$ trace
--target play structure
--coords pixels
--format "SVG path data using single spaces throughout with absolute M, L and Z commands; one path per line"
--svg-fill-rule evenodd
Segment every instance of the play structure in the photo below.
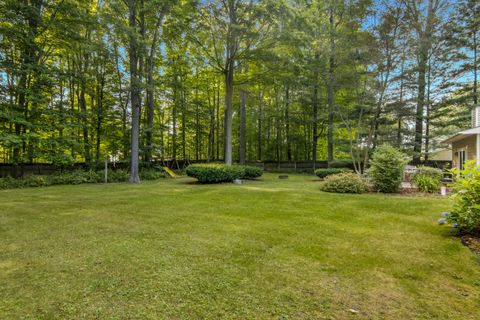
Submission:
M 163 170 L 172 178 L 176 178 L 177 176 L 174 171 L 173 171 L 169 168 L 167 166 L 163 166 Z

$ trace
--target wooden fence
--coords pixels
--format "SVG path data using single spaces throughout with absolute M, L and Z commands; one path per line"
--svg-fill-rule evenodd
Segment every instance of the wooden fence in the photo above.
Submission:
M 49 164 L 36 163 L 34 164 L 23 164 L 19 165 L 5 164 L 0 164 L 0 177 L 12 176 L 13 177 L 20 177 L 33 174 L 45 175 L 67 171 L 71 171 L 81 169 L 92 168 L 83 163 L 79 163 L 68 167 L 61 167 Z M 265 171 L 282 172 L 286 172 L 290 171 L 297 172 L 313 172 L 313 161 L 249 161 L 245 164 L 262 167 Z M 174 170 L 184 170 L 188 165 L 196 163 L 207 163 L 207 160 L 181 160 L 169 159 L 162 161 L 156 161 L 148 164 L 148 166 L 155 167 L 166 166 Z M 430 161 L 426 163 L 419 163 L 415 165 L 425 165 L 445 169 L 451 167 L 451 161 Z M 108 166 L 111 169 L 129 169 L 129 163 L 125 162 L 117 162 L 115 163 L 109 163 Z M 317 161 L 314 168 L 328 168 L 327 161 Z M 93 165 L 93 169 L 100 170 L 104 168 L 104 162 Z

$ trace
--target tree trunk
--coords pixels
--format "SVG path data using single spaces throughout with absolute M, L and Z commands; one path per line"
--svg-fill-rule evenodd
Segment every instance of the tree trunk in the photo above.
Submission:
M 240 99 L 240 108 L 239 112 L 240 120 L 240 125 L 239 146 L 239 164 L 244 165 L 246 161 L 246 113 L 248 93 L 248 84 L 244 84 L 240 89 L 239 93 Z M 243 72 L 248 73 L 248 63 L 246 63 Z
M 428 12 L 426 24 L 424 32 L 421 28 L 416 32 L 419 34 L 419 46 L 417 66 L 418 68 L 418 77 L 417 82 L 418 86 L 417 101 L 415 124 L 415 133 L 414 146 L 413 161 L 420 163 L 423 143 L 423 128 L 425 103 L 426 79 L 428 58 L 431 47 L 431 34 L 433 27 L 434 21 L 433 0 L 428 0 Z
M 262 109 L 263 99 L 262 95 L 261 90 L 259 90 L 258 115 L 257 121 L 258 125 L 257 134 L 257 160 L 262 160 L 262 144 L 263 140 L 262 135 L 262 116 L 263 118 Z
M 130 183 L 140 183 L 139 170 L 139 141 L 140 119 L 140 90 L 137 69 L 138 59 L 136 33 L 136 15 L 135 0 L 129 0 L 129 24 L 131 31 L 129 42 L 130 82 L 130 89 L 132 113 L 131 144 L 131 164 L 130 177 L 129 179 Z
M 181 104 L 182 114 L 181 118 L 182 128 L 182 157 L 184 161 L 187 158 L 186 153 L 186 115 L 187 111 L 186 96 L 185 98 L 186 93 L 185 88 L 182 86 L 180 94 L 181 94 Z
M 101 137 L 102 133 L 103 115 L 103 100 L 104 94 L 105 76 L 104 71 L 102 68 L 101 75 L 98 77 L 97 82 L 98 82 L 97 89 L 97 116 L 96 139 L 96 161 L 99 162 L 101 154 L 100 153 Z
M 477 36 L 477 30 L 474 30 L 473 35 L 473 71 L 474 75 L 473 92 L 473 99 L 474 107 L 478 107 L 478 67 Z
M 213 104 L 209 94 L 209 116 L 210 120 L 209 127 L 208 143 L 207 158 L 207 162 L 209 162 L 213 159 L 214 155 L 215 135 L 216 126 L 215 121 L 216 98 L 215 88 L 214 88 L 212 92 L 213 94 Z
M 329 166 L 333 159 L 333 132 L 334 110 L 334 83 L 335 79 L 334 75 L 335 63 L 335 41 L 334 34 L 335 30 L 334 11 L 332 7 L 329 11 L 330 34 L 329 32 L 330 42 L 330 49 L 328 73 L 328 90 L 327 94 L 328 112 L 328 121 L 327 144 L 327 159 Z
M 312 152 L 313 170 L 316 170 L 317 155 L 318 135 L 318 111 L 319 107 L 318 94 L 318 89 L 319 83 L 318 85 L 319 73 L 319 61 L 320 55 L 318 51 L 315 53 L 314 66 L 313 86 L 312 105 L 313 109 L 312 116 Z
M 285 133 L 286 143 L 287 151 L 286 149 L 287 156 L 287 160 L 290 161 L 292 160 L 291 140 L 290 137 L 290 125 L 289 110 L 290 100 L 289 87 L 290 86 L 286 85 L 285 90 L 285 115 L 284 113 L 285 119 Z
M 90 164 L 91 162 L 90 146 L 89 139 L 87 123 L 87 111 L 86 100 L 85 95 L 86 85 L 84 77 L 86 75 L 82 75 L 81 80 L 79 98 L 78 100 L 81 113 L 82 127 L 83 140 L 84 148 L 84 156 L 86 164 Z
M 218 161 L 220 158 L 220 82 L 218 82 L 217 86 L 216 113 L 216 160 Z
M 430 119 L 431 107 L 430 102 L 431 104 L 430 98 L 431 76 L 431 64 L 430 57 L 428 61 L 427 81 L 427 85 L 426 106 L 426 116 L 425 121 L 426 119 L 425 142 L 425 153 L 424 160 L 427 161 L 429 160 L 429 156 L 430 130 Z
M 229 60 L 225 73 L 225 112 L 225 120 L 224 118 L 225 126 L 224 132 L 225 138 L 225 162 L 228 166 L 232 164 L 232 118 L 233 114 L 232 110 L 233 94 L 233 89 L 234 67 L 233 60 Z

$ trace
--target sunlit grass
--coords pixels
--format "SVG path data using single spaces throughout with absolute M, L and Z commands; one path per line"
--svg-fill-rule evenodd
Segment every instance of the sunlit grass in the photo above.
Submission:
M 374 195 L 339 195 L 320 192 L 317 177 L 294 175 L 287 180 L 280 180 L 271 173 L 260 180 L 243 184 L 199 185 L 185 178 L 132 185 L 124 184 L 69 186 L 0 191 L 0 318 L 86 318 L 217 319 L 221 318 L 256 319 L 478 319 L 480 300 L 480 267 L 478 258 L 448 233 L 448 227 L 435 225 L 440 212 L 450 207 L 445 199 Z

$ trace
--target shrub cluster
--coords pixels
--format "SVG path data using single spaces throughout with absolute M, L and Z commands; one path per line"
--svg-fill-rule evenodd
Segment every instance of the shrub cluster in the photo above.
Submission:
M 380 192 L 387 193 L 391 193 L 398 192 L 402 181 L 405 167 L 407 163 L 407 158 L 402 152 L 389 145 L 382 145 L 373 153 L 368 172 L 368 175 L 372 182 L 375 189 Z
M 231 182 L 236 179 L 253 179 L 259 177 L 263 174 L 263 170 L 259 167 L 234 165 L 229 166 L 224 164 L 195 164 L 187 167 L 186 174 L 191 177 L 196 178 L 199 182 L 204 183 L 212 183 Z
M 147 168 L 143 168 L 145 169 L 140 169 L 139 176 L 140 176 L 140 180 L 146 180 L 144 181 L 151 180 L 155 180 L 160 179 L 165 177 L 165 175 L 163 171 L 163 169 Z M 127 171 L 127 179 L 125 180 L 128 180 L 129 174 Z
M 315 169 L 315 174 L 320 178 L 324 178 L 331 175 L 340 174 L 338 173 L 352 172 L 352 170 L 348 168 L 321 168 L 316 170 Z
M 415 172 L 412 176 L 411 181 L 418 189 L 418 190 L 422 192 L 435 193 L 439 191 L 441 186 L 441 182 L 443 177 L 443 173 L 441 169 L 424 166 L 419 166 Z
M 41 187 L 53 185 L 74 185 L 90 183 L 100 183 L 104 181 L 104 172 L 91 170 L 87 171 L 78 170 L 74 171 L 47 175 L 31 175 L 16 179 L 10 177 L 0 178 L 0 189 L 8 189 L 32 187 Z M 108 170 L 108 182 L 127 182 L 129 177 L 129 173 L 127 170 L 117 169 L 117 170 Z M 140 173 L 141 180 L 152 180 L 165 177 L 164 176 L 162 171 L 153 169 L 142 169 Z
M 368 185 L 364 178 L 362 178 L 359 174 L 349 172 L 339 173 L 340 174 L 331 175 L 326 177 L 322 186 L 321 190 L 326 192 L 343 193 L 354 193 L 359 194 L 364 193 L 368 191 Z
M 338 160 L 334 160 L 329 163 L 329 168 L 353 168 L 353 163 L 352 159 L 336 159 Z
M 452 170 L 455 177 L 453 187 L 455 192 L 453 196 L 454 206 L 447 218 L 450 222 L 457 224 L 462 232 L 480 233 L 480 167 L 476 165 L 475 161 L 467 161 L 464 170 Z
M 253 166 L 243 166 L 243 168 L 245 172 L 243 178 L 244 179 L 254 179 L 262 176 L 263 174 L 263 170 L 261 167 Z

